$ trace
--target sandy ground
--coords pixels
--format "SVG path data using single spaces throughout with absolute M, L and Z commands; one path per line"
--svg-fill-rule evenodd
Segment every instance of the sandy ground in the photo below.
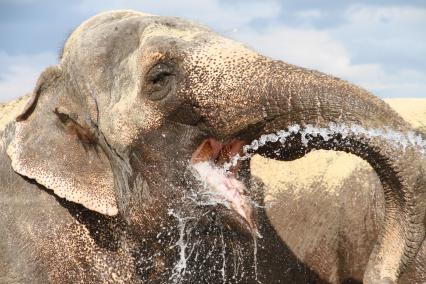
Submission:
M 426 99 L 389 99 L 385 100 L 385 101 L 403 117 L 407 121 L 415 128 L 426 129 Z
M 21 97 L 16 100 L 6 103 L 0 103 L 0 133 L 2 132 L 7 123 L 8 123 L 18 116 L 18 115 L 22 113 L 26 105 L 30 98 L 30 97 L 31 96 L 28 95 Z

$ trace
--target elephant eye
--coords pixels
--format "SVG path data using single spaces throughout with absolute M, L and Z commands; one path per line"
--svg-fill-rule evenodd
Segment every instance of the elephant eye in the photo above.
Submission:
M 174 80 L 175 79 L 174 68 L 173 64 L 170 62 L 166 62 L 164 63 L 160 63 L 156 65 L 150 69 L 147 75 L 148 91 L 148 97 L 152 100 L 160 100 L 164 98 L 172 89 Z
M 172 74 L 167 67 L 162 65 L 160 66 L 157 65 L 150 75 L 151 75 L 151 82 L 155 85 L 162 85 L 167 82 L 168 78 L 169 80 Z

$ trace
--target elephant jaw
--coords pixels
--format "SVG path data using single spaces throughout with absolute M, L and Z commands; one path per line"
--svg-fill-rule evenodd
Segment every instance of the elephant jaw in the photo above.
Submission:
M 191 163 L 196 172 L 209 191 L 208 193 L 212 195 L 217 201 L 238 214 L 238 218 L 242 218 L 246 228 L 253 234 L 257 233 L 256 225 L 254 215 L 254 209 L 251 201 L 247 195 L 245 194 L 247 190 L 244 184 L 236 178 L 240 163 L 228 170 L 223 169 L 223 164 L 230 161 L 233 156 L 240 153 L 242 148 L 245 143 L 240 140 L 234 140 L 227 144 L 224 144 L 214 139 L 210 138 L 203 141 L 193 154 L 191 159 Z M 235 224 L 241 227 L 242 224 Z M 234 222 L 238 220 L 229 220 Z

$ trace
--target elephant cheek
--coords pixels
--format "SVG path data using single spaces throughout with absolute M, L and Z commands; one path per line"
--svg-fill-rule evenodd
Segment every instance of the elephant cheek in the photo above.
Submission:
M 154 106 L 151 106 L 142 102 L 137 102 L 140 104 L 134 103 L 129 103 L 129 105 L 133 107 L 117 105 L 113 108 L 111 114 L 102 118 L 100 125 L 102 131 L 113 147 L 117 149 L 124 149 L 133 144 L 146 134 L 160 127 L 164 121 L 164 114 Z

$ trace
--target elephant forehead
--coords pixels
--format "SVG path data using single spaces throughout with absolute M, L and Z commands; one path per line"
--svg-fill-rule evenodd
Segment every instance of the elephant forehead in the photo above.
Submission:
M 98 14 L 92 17 L 85 21 L 76 28 L 71 34 L 64 45 L 62 57 L 66 57 L 70 50 L 74 48 L 76 41 L 81 38 L 82 34 L 93 27 L 112 22 L 136 17 L 144 17 L 153 16 L 153 15 L 145 13 L 129 10 L 118 10 L 116 11 L 110 11 Z
M 95 16 L 84 22 L 70 35 L 65 44 L 63 50 L 62 58 L 65 58 L 71 54 L 74 49 L 79 50 L 85 47 L 94 47 L 98 48 L 109 44 L 115 45 L 117 41 L 128 41 L 129 35 L 141 46 L 149 38 L 155 36 L 159 36 L 182 39 L 188 41 L 192 40 L 199 34 L 205 32 L 210 32 L 210 30 L 190 21 L 175 17 L 164 17 L 129 10 L 106 12 Z M 97 52 L 96 48 L 93 52 Z
M 161 37 L 166 38 L 166 37 L 178 39 L 186 41 L 193 41 L 200 35 L 211 32 L 209 30 L 203 27 L 182 19 L 176 18 L 162 17 L 163 21 L 156 21 L 151 23 L 144 29 L 141 40 L 141 44 L 143 44 L 151 37 Z

